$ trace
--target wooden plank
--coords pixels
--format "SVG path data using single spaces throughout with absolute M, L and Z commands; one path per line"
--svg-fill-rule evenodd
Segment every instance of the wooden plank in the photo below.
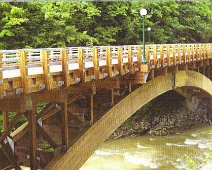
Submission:
M 90 125 L 93 125 L 94 121 L 94 99 L 93 95 L 90 95 L 90 119 L 91 117 L 90 121 Z
M 3 67 L 2 62 L 2 54 L 0 50 L 0 98 L 1 100 L 4 96 L 3 91 L 4 93 L 3 79 L 3 72 L 2 65 Z
M 148 64 L 150 62 L 150 58 L 149 54 L 150 48 L 151 47 L 147 46 L 145 48 L 145 54 L 147 62 Z
M 45 131 L 37 122 L 37 129 L 38 131 L 44 138 L 51 146 L 52 148 L 56 148 L 58 146 L 49 135 L 46 131 L 45 133 Z
M 167 61 L 167 66 L 170 66 L 171 65 L 170 62 L 171 64 L 170 59 L 170 45 L 166 45 L 166 49 Z
M 120 87 L 120 80 L 116 77 L 112 78 L 106 79 L 99 81 L 97 81 L 96 84 L 96 88 L 100 89 L 103 88 L 107 88 L 111 89 L 112 88 L 119 89 Z
M 182 60 L 181 62 L 181 45 L 178 44 L 177 48 L 178 47 L 177 51 L 178 55 L 177 60 L 178 60 L 178 64 L 181 64 Z
M 82 82 L 85 82 L 86 79 L 85 78 L 86 74 L 85 76 L 85 70 L 84 57 L 84 53 L 82 48 L 78 48 L 78 58 L 79 70 Z
M 199 55 L 200 57 L 199 53 L 198 46 L 196 43 L 195 48 L 196 55 L 195 53 L 196 62 L 197 61 L 199 61 Z
M 194 62 L 195 57 L 194 50 L 194 44 L 191 45 L 192 55 L 192 61 Z
M 65 101 L 64 99 L 63 105 L 62 120 L 62 142 L 66 149 L 68 148 L 69 141 L 69 137 L 68 132 L 69 134 L 68 129 L 68 110 L 67 97 Z
M 181 45 L 183 46 L 182 49 L 183 54 L 182 59 L 183 57 L 183 62 L 186 63 L 187 62 L 186 59 L 187 61 L 185 52 L 186 48 L 186 45 L 185 44 Z
M 187 45 L 187 55 L 188 63 L 190 63 L 191 59 L 191 53 L 190 55 L 191 51 L 191 45 L 189 45 L 191 44 Z
M 118 47 L 118 61 L 119 73 L 120 75 L 124 75 L 123 64 L 123 60 L 122 47 Z
M 132 51 L 132 47 L 130 46 L 128 46 L 128 60 L 129 72 L 132 73 L 133 73 L 133 64 Z
M 46 86 L 48 90 L 51 90 L 51 83 L 52 85 L 51 78 L 50 70 L 49 57 L 49 51 L 46 50 L 42 50 L 42 63 L 44 78 L 45 76 L 45 81 L 44 81 Z
M 172 55 L 173 65 L 176 65 L 176 49 L 175 45 L 172 45 Z
M 3 132 L 0 137 L 0 143 L 1 143 L 5 140 L 8 135 L 9 137 L 9 135 L 11 131 L 19 120 L 20 116 L 21 118 L 22 113 L 17 113 L 10 122 L 8 126 Z
M 157 46 L 155 45 L 153 45 L 153 58 L 154 68 L 157 69 L 158 68 L 157 61 Z
M 23 89 L 24 94 L 28 94 L 30 92 L 29 89 L 29 80 L 28 69 L 28 65 L 27 56 L 25 51 L 21 51 L 20 54 L 20 70 L 22 79 L 22 83 Z
M 107 47 L 106 50 L 106 59 L 107 67 L 106 65 L 107 69 L 108 77 L 112 77 L 112 71 L 111 58 L 111 51 L 110 47 Z
M 160 61 L 161 67 L 164 67 L 164 49 L 163 45 L 160 45 Z
M 2 110 L 3 118 L 3 126 L 4 130 L 6 130 L 9 124 L 8 113 L 9 112 L 3 111 Z
M 99 80 L 99 63 L 98 56 L 98 52 L 97 48 L 93 48 L 93 58 L 94 72 L 95 80 Z
M 94 94 L 92 95 L 96 94 L 96 82 L 92 81 L 93 82 L 83 83 L 82 83 L 75 85 L 70 86 L 67 90 L 66 88 L 66 93 L 68 94 L 72 94 L 72 95 L 76 94 L 80 94 L 84 95 L 89 94 Z
M 137 59 L 138 63 L 138 68 L 140 69 L 141 68 L 142 58 L 142 50 L 140 44 L 137 48 L 137 52 L 138 60 Z M 140 71 L 140 70 L 139 69 L 139 71 Z
M 10 149 L 7 145 L 3 145 L 1 148 L 1 149 L 3 153 L 7 158 L 11 164 L 12 164 L 15 169 L 16 170 L 21 170 L 20 166 L 19 166 L 18 162 L 15 158 L 12 152 L 11 147 Z
M 68 51 L 66 49 L 62 49 L 61 51 L 62 57 L 62 65 L 63 79 L 65 83 L 65 87 L 68 87 L 70 84 L 70 79 L 68 67 L 69 59 L 68 55 Z
M 37 124 L 36 115 L 37 106 L 36 108 L 36 102 L 33 101 L 32 106 L 32 110 L 30 110 L 28 111 L 29 117 L 29 127 L 30 131 L 29 129 L 30 143 L 30 167 L 32 170 L 36 170 L 37 168 L 37 152 L 36 154 L 37 148 L 37 144 L 36 127 Z

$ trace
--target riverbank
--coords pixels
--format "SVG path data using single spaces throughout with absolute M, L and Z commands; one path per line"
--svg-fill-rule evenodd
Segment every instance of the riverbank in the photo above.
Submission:
M 182 132 L 195 126 L 198 126 L 212 124 L 212 100 L 208 98 L 199 98 L 196 96 L 194 96 L 188 100 L 182 97 L 175 92 L 167 92 L 167 93 L 155 99 L 146 105 L 138 111 L 116 130 L 108 139 L 116 139 L 126 137 L 132 137 L 145 135 L 162 136 L 170 134 L 176 134 Z

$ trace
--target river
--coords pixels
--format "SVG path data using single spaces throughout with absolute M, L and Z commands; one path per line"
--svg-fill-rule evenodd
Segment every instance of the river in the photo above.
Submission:
M 191 129 L 179 134 L 167 136 L 145 136 L 130 138 L 125 138 L 114 140 L 107 141 L 103 143 L 87 161 L 80 170 L 147 170 L 151 169 L 166 170 L 184 169 L 189 170 L 191 169 L 212 170 L 212 126 L 202 126 Z

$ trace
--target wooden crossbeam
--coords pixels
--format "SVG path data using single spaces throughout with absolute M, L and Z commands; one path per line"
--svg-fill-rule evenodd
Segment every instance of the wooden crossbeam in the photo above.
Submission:
M 21 169 L 16 159 L 14 158 L 11 148 L 10 148 L 6 145 L 2 145 L 1 149 L 4 155 L 7 157 L 8 161 L 12 164 L 15 169 L 16 170 L 21 170 Z
M 0 138 L 0 145 L 10 133 L 11 131 L 19 120 L 22 114 L 23 113 L 17 113 L 9 123 L 8 127 L 7 127 L 1 135 Z

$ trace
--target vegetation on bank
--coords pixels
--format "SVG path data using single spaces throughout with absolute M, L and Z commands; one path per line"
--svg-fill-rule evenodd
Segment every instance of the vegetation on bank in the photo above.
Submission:
M 137 44 L 141 44 L 142 26 L 142 20 L 139 11 L 142 6 L 148 10 L 145 23 L 146 27 L 151 27 L 150 38 L 150 43 L 181 43 L 212 42 L 212 29 L 211 25 L 212 21 L 212 3 L 209 1 L 172 1 L 126 2 L 103 2 L 99 1 L 87 2 L 21 2 L 12 2 L 8 3 L 0 2 L 0 49 L 34 48 L 47 47 L 83 46 L 88 45 L 110 45 Z

